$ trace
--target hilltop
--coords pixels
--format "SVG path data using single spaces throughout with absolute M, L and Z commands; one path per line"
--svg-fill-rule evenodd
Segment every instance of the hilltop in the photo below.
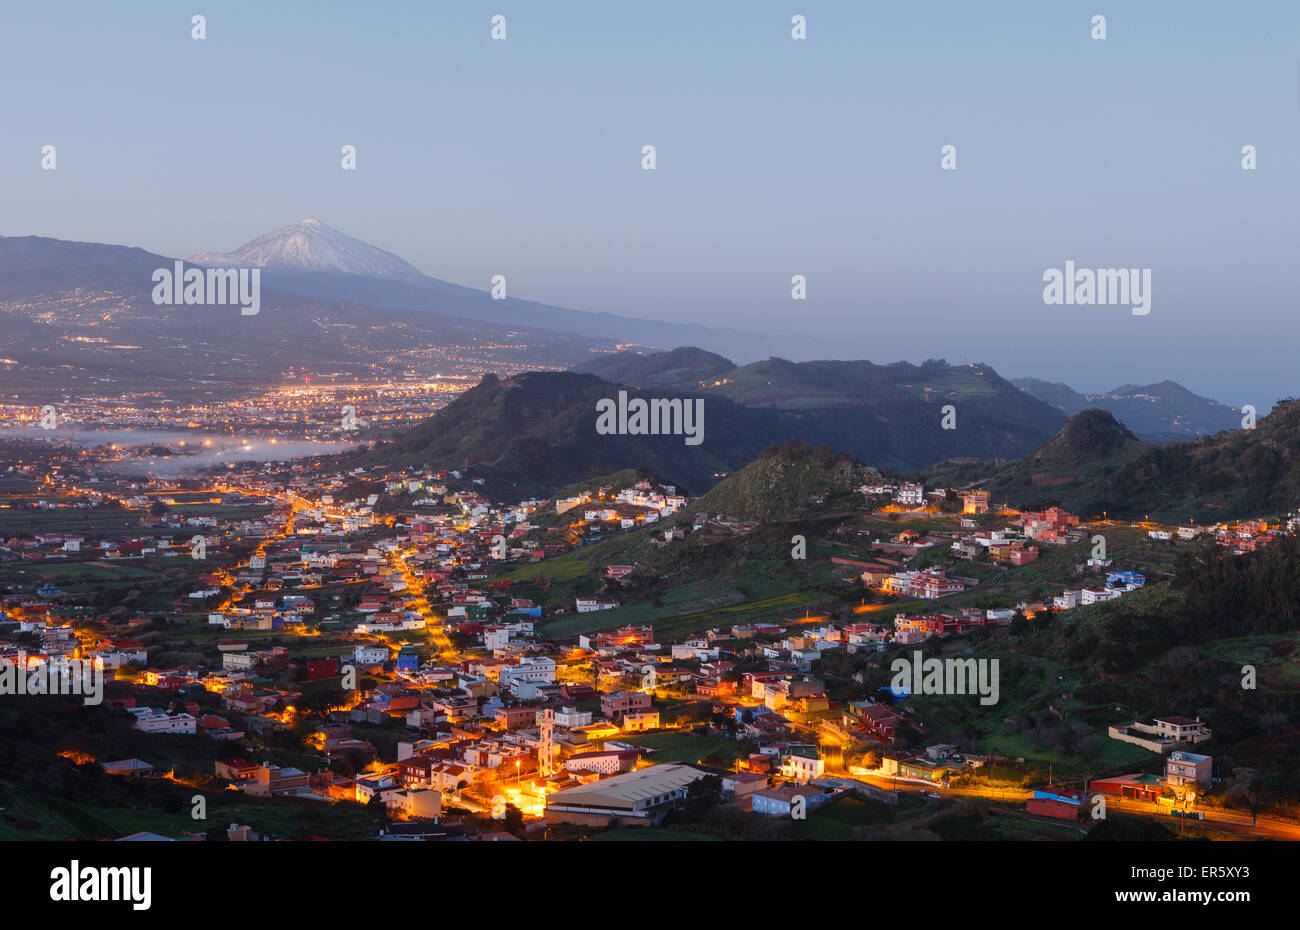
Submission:
M 619 387 L 595 376 L 568 372 L 527 372 L 503 379 L 490 376 L 395 441 L 360 456 L 360 463 L 468 468 L 489 479 L 494 489 L 520 494 L 546 494 L 564 485 L 628 468 L 644 468 L 685 489 L 698 493 L 714 482 L 714 472 L 725 471 L 771 444 L 784 427 L 765 413 L 720 400 L 709 401 L 702 444 L 688 447 L 679 435 L 599 435 L 595 429 L 597 401 L 617 395 Z M 668 395 L 686 401 L 685 394 Z
M 696 509 L 724 514 L 741 519 L 768 522 L 787 522 L 823 514 L 834 509 L 841 500 L 845 506 L 861 506 L 862 500 L 855 490 L 868 482 L 879 481 L 879 472 L 853 460 L 847 453 L 834 454 L 827 447 L 813 447 L 806 443 L 792 442 L 766 450 L 756 460 L 722 481 L 698 501 Z
M 1059 428 L 1063 419 L 1060 411 L 1028 394 L 984 364 L 952 365 L 942 359 L 930 359 L 918 366 L 904 361 L 883 365 L 864 360 L 831 360 L 796 362 L 776 357 L 738 367 L 722 356 L 689 346 L 669 352 L 644 355 L 628 351 L 606 355 L 576 368 L 611 380 L 643 388 L 668 387 L 684 390 L 697 390 L 755 407 L 813 411 L 828 407 L 896 410 L 899 401 L 960 404 L 965 412 L 995 420 L 1011 428 L 1037 432 L 1045 437 Z
M 594 374 L 609 381 L 644 388 L 663 388 L 681 390 L 697 390 L 736 367 L 732 361 L 718 354 L 694 347 L 679 347 L 668 352 L 645 354 L 628 351 L 606 354 L 574 367 L 574 371 Z
M 1290 512 L 1300 497 L 1300 401 L 1282 401 L 1252 429 L 1228 430 L 1193 441 L 1155 446 L 1143 443 L 1106 411 L 1088 410 L 1074 416 L 1060 433 L 1034 453 L 1010 463 L 944 463 L 926 472 L 928 480 L 980 485 L 1013 505 L 1033 507 L 1050 500 L 1084 515 L 1145 516 L 1171 522 L 1187 520 L 1216 521 Z
M 1029 455 L 1005 465 L 990 475 L 979 480 L 980 486 L 990 491 L 995 500 L 1006 500 L 1021 507 L 1031 507 L 1042 501 L 1061 501 L 1063 506 L 1089 514 L 1109 509 L 1105 504 L 1107 478 L 1116 468 L 1148 448 L 1108 411 L 1090 409 L 1073 416 L 1059 433 Z M 937 468 L 931 477 L 939 482 L 941 472 Z

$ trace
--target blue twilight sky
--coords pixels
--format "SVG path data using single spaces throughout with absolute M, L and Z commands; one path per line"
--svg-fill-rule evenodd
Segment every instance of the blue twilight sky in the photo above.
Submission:
M 131 244 L 172 256 L 232 248 L 307 215 L 396 253 L 431 275 L 485 289 L 493 273 L 507 274 L 511 295 L 582 309 L 772 332 L 797 331 L 834 340 L 844 358 L 985 360 L 1006 376 L 1037 375 L 1091 391 L 1170 378 L 1234 406 L 1300 393 L 1296 354 L 1300 325 L 1300 1 L 1099 0 L 1042 2 L 755 0 L 634 3 L 494 0 L 487 2 L 7 2 L 0 14 L 0 233 Z M 1080 267 L 1151 267 L 1152 313 L 1134 317 L 1126 307 L 1044 306 L 1042 273 L 1071 259 Z M 790 275 L 807 275 L 808 301 L 790 300 Z M 42 145 L 57 144 L 58 170 L 39 170 Z M 340 169 L 341 145 L 358 147 L 358 171 Z M 957 171 L 940 170 L 940 146 L 957 146 Z M 640 147 L 657 146 L 658 170 L 640 170 Z M 489 39 L 492 14 L 507 16 L 508 39 Z M 207 16 L 207 40 L 190 39 L 192 14 Z M 1258 171 L 1241 170 L 1244 144 L 1258 147 Z M 791 39 L 793 14 L 807 16 L 808 39 Z M 1089 38 L 1095 13 L 1107 16 L 1107 39 Z

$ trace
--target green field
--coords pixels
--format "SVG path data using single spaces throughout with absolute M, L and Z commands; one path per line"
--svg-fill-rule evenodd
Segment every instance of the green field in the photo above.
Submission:
M 654 763 L 676 762 L 698 763 L 711 755 L 718 765 L 729 766 L 738 757 L 739 751 L 736 742 L 719 735 L 682 731 L 666 731 L 654 733 L 637 733 L 621 735 L 619 741 L 656 751 L 649 756 Z
M 873 799 L 866 799 L 853 795 L 846 795 L 809 812 L 805 820 L 794 822 L 795 836 L 801 840 L 845 841 L 854 840 L 854 830 L 858 827 L 892 822 L 897 812 L 893 806 Z
M 167 813 L 158 802 L 151 809 L 139 803 L 134 810 L 127 807 L 89 807 L 61 798 L 46 798 L 42 800 L 13 800 L 11 795 L 10 805 L 0 816 L 0 842 L 21 840 L 113 839 L 128 834 L 145 831 L 169 835 L 185 832 L 203 832 L 214 826 L 225 828 L 234 823 L 249 825 L 259 832 L 270 833 L 283 838 L 301 838 L 315 834 L 330 839 L 364 839 L 374 835 L 378 822 L 359 805 L 342 802 L 331 803 L 280 799 L 264 802 L 240 798 L 234 803 L 216 803 L 218 799 L 208 798 L 207 820 L 195 821 L 187 808 L 178 813 Z M 35 822 L 35 828 L 28 830 L 15 825 L 14 820 Z
M 614 629 L 631 624 L 653 624 L 657 635 L 671 638 L 721 625 L 742 624 L 757 621 L 778 622 L 797 615 L 816 600 L 812 595 L 798 592 L 776 594 L 747 602 L 728 586 L 699 582 L 671 591 L 662 598 L 662 606 L 657 608 L 646 602 L 587 614 L 572 614 L 540 624 L 539 633 L 556 638 Z

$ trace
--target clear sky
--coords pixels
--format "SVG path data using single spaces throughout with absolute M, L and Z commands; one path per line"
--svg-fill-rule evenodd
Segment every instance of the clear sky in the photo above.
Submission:
M 0 233 L 131 244 L 172 256 L 233 249 L 260 234 L 308 215 L 400 255 L 430 275 L 482 288 L 503 272 L 513 295 L 581 309 L 835 339 L 845 358 L 985 360 L 1007 376 L 1034 375 L 1088 391 L 1171 378 L 1226 403 L 1267 408 L 1277 397 L 1300 393 L 1296 356 L 1300 333 L 1300 1 L 1221 2 L 1133 0 L 671 2 L 435 2 L 63 2 L 4 4 L 0 30 Z M 1044 305 L 1042 273 L 1071 259 L 1079 266 L 1151 268 L 1151 314 L 1134 317 L 1126 307 Z M 807 275 L 808 301 L 790 300 L 790 275 Z M 58 170 L 40 171 L 40 147 L 57 145 Z M 940 146 L 957 146 L 957 171 L 940 170 Z M 657 146 L 658 170 L 641 171 L 641 145 Z M 207 16 L 207 40 L 190 39 L 192 14 Z M 357 171 L 340 169 L 342 145 L 357 146 Z M 490 17 L 505 14 L 508 39 L 490 39 Z M 793 14 L 807 16 L 807 40 L 790 38 Z M 1257 146 L 1258 170 L 1240 168 L 1245 144 Z M 1089 38 L 1096 13 L 1106 15 L 1107 39 Z

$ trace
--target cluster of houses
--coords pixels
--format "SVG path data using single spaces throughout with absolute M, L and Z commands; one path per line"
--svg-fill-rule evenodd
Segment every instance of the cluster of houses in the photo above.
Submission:
M 690 498 L 679 493 L 674 485 L 657 486 L 643 479 L 630 487 L 614 491 L 613 486 L 603 486 L 593 491 L 585 491 L 573 497 L 556 499 L 555 513 L 566 513 L 581 507 L 583 520 L 590 522 L 619 522 L 624 529 L 640 524 L 654 523 L 679 511 L 688 504 Z
M 5 541 L 6 548 L 29 560 L 59 559 L 82 554 L 92 554 L 99 559 L 141 559 L 151 557 L 178 558 L 191 555 L 194 545 L 191 538 L 182 542 L 174 540 L 169 536 L 136 536 L 123 538 L 91 540 L 83 534 L 69 533 L 41 533 L 29 538 L 11 538 Z M 210 517 L 192 517 L 184 519 L 177 517 L 173 522 L 176 527 L 187 526 L 201 529 L 215 526 L 215 519 Z M 205 543 L 216 544 L 217 539 L 204 537 Z
M 1131 773 L 1089 780 L 1083 787 L 1049 786 L 1035 789 L 1026 806 L 1030 814 L 1073 822 L 1088 816 L 1090 799 L 1098 795 L 1169 805 L 1171 813 L 1184 813 L 1177 805 L 1180 801 L 1189 802 L 1213 785 L 1213 757 L 1191 751 L 1193 747 L 1212 738 L 1211 731 L 1200 718 L 1169 715 L 1156 717 L 1149 722 L 1136 721 L 1109 727 L 1110 738 L 1140 746 L 1164 756 L 1163 773 L 1159 775 L 1145 772 Z
M 1140 573 L 1129 571 L 1112 571 L 1106 573 L 1106 581 L 1104 586 L 1085 587 L 1078 589 L 1069 589 L 1052 598 L 1051 604 L 1054 610 L 1066 610 L 1116 599 L 1127 593 L 1143 587 L 1146 582 L 1145 576 Z
M 895 508 L 905 510 L 918 510 L 927 508 L 927 499 L 942 501 L 948 497 L 949 491 L 945 488 L 935 488 L 928 491 L 922 483 L 912 482 L 904 482 L 896 484 L 878 482 L 859 487 L 857 490 L 868 498 L 876 499 L 887 498 Z M 962 513 L 975 515 L 987 513 L 990 508 L 990 493 L 983 490 L 966 490 L 954 492 L 962 499 Z
M 936 599 L 965 591 L 970 584 L 966 581 L 953 577 L 938 569 L 904 571 L 891 574 L 884 578 L 880 587 L 886 592 L 897 596 Z
M 950 547 L 954 556 L 970 560 L 986 555 L 991 561 L 1019 565 L 1038 559 L 1040 546 L 1062 546 L 1083 541 L 1087 534 L 1080 526 L 1078 517 L 1054 506 L 1042 512 L 1022 512 L 1006 527 L 975 531 L 960 535 L 952 541 Z M 964 524 L 974 525 L 972 521 L 963 521 Z
M 446 804 L 487 803 L 501 796 L 530 815 L 575 824 L 652 823 L 685 801 L 701 777 L 720 778 L 724 801 L 758 813 L 788 815 L 794 804 L 821 804 L 843 788 L 830 783 L 808 721 L 848 740 L 885 745 L 878 774 L 936 785 L 985 761 L 942 744 L 914 751 L 926 731 L 901 704 L 869 700 L 834 706 L 814 669 L 827 650 L 874 650 L 1011 622 L 1016 610 L 965 608 L 895 615 L 891 623 L 753 622 L 708 630 L 673 642 L 659 642 L 651 626 L 628 626 L 578 635 L 576 644 L 550 642 L 541 631 L 542 608 L 492 571 L 500 561 L 535 562 L 571 551 L 611 532 L 656 522 L 690 505 L 674 488 L 643 481 L 626 488 L 603 487 L 554 504 L 533 500 L 495 506 L 473 490 L 449 490 L 458 473 L 431 472 L 385 485 L 438 512 L 399 521 L 376 512 L 377 496 L 343 502 L 343 486 L 357 474 L 295 477 L 291 498 L 260 519 L 204 525 L 205 539 L 219 547 L 235 533 L 258 544 L 244 565 L 201 575 L 189 599 L 204 601 L 208 624 L 221 629 L 212 654 L 220 661 L 166 668 L 149 666 L 147 651 L 130 628 L 94 633 L 59 618 L 51 604 L 29 594 L 6 599 L 21 632 L 37 634 L 44 654 L 86 658 L 122 679 L 108 701 L 131 715 L 141 733 L 212 738 L 232 744 L 214 773 L 250 795 L 382 803 L 399 818 L 438 818 Z M 981 530 L 973 517 L 990 511 L 988 492 L 962 491 L 962 531 L 950 543 L 955 555 L 1020 565 L 1037 558 L 1041 549 L 1084 539 L 1078 518 L 1059 508 L 1017 514 L 1007 527 Z M 977 582 L 934 568 L 909 570 L 886 556 L 909 558 L 936 544 L 934 538 L 907 529 L 875 548 L 879 561 L 836 560 L 889 594 L 932 601 L 967 591 Z M 311 713 L 310 747 L 335 769 L 312 772 L 262 759 L 252 736 L 303 724 L 296 706 L 307 687 L 351 673 L 368 676 L 339 706 Z M 1168 753 L 1169 778 L 1204 785 L 1210 763 L 1190 750 L 1209 733 L 1180 717 L 1112 729 L 1111 736 Z M 754 745 L 730 772 L 699 762 L 658 762 L 643 734 L 705 725 Z M 1018 605 L 1028 615 L 1037 607 L 1068 609 L 1121 596 L 1147 581 L 1136 572 L 1108 571 L 1105 585 L 1067 591 L 1043 605 Z M 701 513 L 660 536 L 662 545 L 698 532 L 705 543 L 751 532 L 757 524 Z M 636 582 L 637 564 L 608 564 L 600 593 L 575 598 L 579 614 L 612 609 L 621 586 Z M 861 488 L 900 507 L 917 508 L 949 493 L 907 483 Z M 291 647 L 258 643 L 264 631 L 323 638 L 295 680 Z M 1215 531 L 1221 544 L 1237 549 L 1273 538 L 1264 523 L 1245 523 Z M 86 539 L 47 533 L 19 547 L 75 555 Z M 401 729 L 395 757 L 382 755 L 367 736 L 377 726 Z M 435 612 L 458 647 L 439 645 L 424 632 Z M 188 550 L 158 538 L 147 554 Z M 113 544 L 123 558 L 134 553 L 129 539 Z M 342 605 L 321 589 L 348 592 Z M 1142 775 L 1117 789 L 1138 792 Z M 0 658 L 17 650 L 0 642 Z M 399 643 L 408 631 L 420 645 Z

